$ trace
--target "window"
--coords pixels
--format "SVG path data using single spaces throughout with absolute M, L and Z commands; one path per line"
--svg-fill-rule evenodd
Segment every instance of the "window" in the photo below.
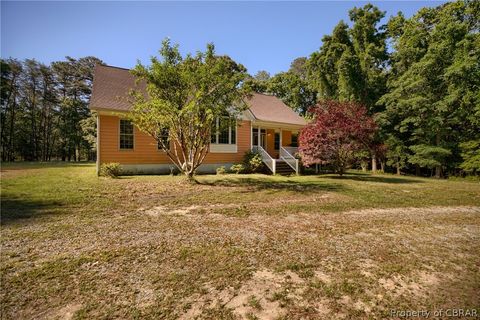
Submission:
M 212 128 L 211 141 L 212 144 L 236 144 L 236 123 L 235 119 L 232 119 L 228 117 L 223 117 L 217 119 Z
M 259 141 L 258 128 L 256 127 L 252 127 L 253 145 L 259 145 Z M 263 147 L 261 148 L 266 148 L 266 131 L 265 129 L 261 129 L 260 132 L 260 145 Z
M 215 122 L 211 131 L 211 142 L 212 144 L 216 144 L 217 142 L 217 137 L 216 124 Z
M 252 129 L 253 133 L 253 145 L 258 146 L 259 142 L 258 144 L 258 130 L 255 128 Z
M 225 118 L 221 117 L 223 118 L 219 118 L 218 125 L 218 132 L 219 130 L 218 139 L 218 144 L 231 144 L 229 143 L 229 139 L 230 123 L 229 118 Z
M 292 133 L 291 140 L 291 147 L 298 147 L 298 134 L 294 133 Z
M 134 132 L 133 123 L 129 120 L 125 120 L 121 119 L 120 122 L 120 149 L 133 149 L 134 147 Z
M 274 148 L 275 150 L 279 150 L 280 148 L 280 135 L 279 133 L 275 133 L 274 138 Z
M 236 144 L 236 120 L 234 119 L 230 119 L 230 126 L 229 124 L 231 134 L 230 135 L 230 143 L 232 144 Z
M 160 139 L 166 147 L 168 149 L 170 149 L 169 132 L 167 128 L 163 128 L 159 137 Z M 161 150 L 162 150 L 162 148 L 160 142 L 158 142 L 158 149 Z

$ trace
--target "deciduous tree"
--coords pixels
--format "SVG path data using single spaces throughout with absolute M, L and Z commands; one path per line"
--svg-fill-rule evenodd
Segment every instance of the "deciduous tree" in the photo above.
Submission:
M 409 162 L 419 167 L 430 168 L 435 164 L 435 177 L 441 177 L 443 169 L 455 169 L 455 159 L 460 159 L 459 142 L 479 139 L 480 71 L 480 57 L 479 12 L 478 1 L 458 1 L 445 4 L 435 8 L 424 8 L 411 18 L 406 20 L 401 14 L 390 21 L 388 27 L 393 40 L 394 50 L 392 57 L 392 66 L 388 83 L 388 91 L 379 102 L 386 105 L 385 116 L 393 129 L 394 135 L 406 137 L 405 144 L 413 154 L 409 157 Z
M 170 159 L 188 178 L 192 179 L 196 169 L 201 165 L 209 150 L 211 138 L 212 127 L 216 119 L 227 115 L 234 118 L 247 106 L 244 101 L 249 91 L 241 86 L 248 75 L 244 66 L 237 63 L 227 56 L 216 55 L 213 44 L 209 44 L 205 52 L 198 52 L 195 56 L 189 55 L 182 57 L 177 45 L 171 45 L 170 41 L 166 38 L 160 51 L 161 58 L 152 57 L 149 67 L 138 63 L 132 72 L 137 78 L 139 83 L 145 85 L 145 90 L 133 90 L 132 95 L 132 104 L 131 119 L 138 128 L 153 137 Z M 165 132 L 168 132 L 168 140 L 165 139 Z
M 307 111 L 307 109 L 316 104 L 316 98 L 317 94 L 316 91 L 310 88 L 307 82 L 298 75 L 292 72 L 284 72 L 277 74 L 268 81 L 267 86 L 267 92 L 273 94 L 298 113 L 303 114 Z
M 302 162 L 307 166 L 318 163 L 322 164 L 327 163 L 331 165 L 335 168 L 336 172 L 342 175 L 360 151 L 368 149 L 376 130 L 376 126 L 372 118 L 368 115 L 365 107 L 355 102 L 346 101 L 342 102 L 330 100 L 321 102 L 317 105 L 308 111 L 313 115 L 313 120 L 302 130 L 299 139 L 300 146 L 299 151 L 302 158 Z

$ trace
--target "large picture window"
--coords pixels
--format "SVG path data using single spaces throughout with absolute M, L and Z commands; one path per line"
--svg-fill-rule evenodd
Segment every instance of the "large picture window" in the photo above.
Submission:
M 130 120 L 126 120 L 122 119 L 120 121 L 120 144 L 119 142 L 120 149 L 129 150 L 134 148 L 134 129 L 133 124 Z
M 212 129 L 211 140 L 211 144 L 236 144 L 236 120 L 228 117 L 221 117 L 216 120 Z

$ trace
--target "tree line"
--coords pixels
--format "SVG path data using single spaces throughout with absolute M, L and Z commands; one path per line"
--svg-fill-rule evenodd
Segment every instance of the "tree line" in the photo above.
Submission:
M 370 4 L 349 10 L 350 23 L 340 21 L 329 35 L 323 36 L 321 48 L 307 57 L 294 59 L 289 70 L 271 77 L 267 72 L 261 71 L 247 81 L 253 90 L 276 95 L 297 111 L 308 116 L 308 109 L 318 101 L 332 100 L 357 102 L 366 107 L 368 114 L 374 118 L 379 129 L 367 150 L 357 154 L 357 164 L 364 165 L 369 158 L 372 170 L 376 170 L 378 161 L 382 169 L 389 168 L 420 174 L 430 174 L 439 177 L 446 174 L 480 173 L 480 1 L 458 1 L 443 4 L 434 8 L 423 8 L 410 18 L 406 18 L 401 12 L 382 23 L 385 13 L 375 6 Z
M 95 159 L 96 123 L 95 117 L 91 114 L 88 105 L 92 89 L 94 65 L 103 61 L 91 56 L 78 59 L 68 57 L 63 61 L 57 61 L 47 65 L 32 59 L 21 61 L 12 58 L 1 60 L 1 108 L 0 112 L 1 120 L 0 138 L 1 144 L 1 161 L 23 160 L 28 161 L 48 161 L 55 160 L 70 161 L 91 160 Z

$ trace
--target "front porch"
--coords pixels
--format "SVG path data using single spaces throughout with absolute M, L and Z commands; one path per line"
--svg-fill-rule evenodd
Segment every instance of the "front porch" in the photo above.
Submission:
M 298 134 L 301 127 L 287 126 L 282 126 L 278 124 L 269 124 L 265 123 L 261 124 L 253 122 L 251 132 L 251 142 L 252 150 L 258 152 L 262 157 L 263 161 L 273 174 L 284 174 L 299 173 L 299 160 L 295 158 L 295 155 L 298 151 Z

